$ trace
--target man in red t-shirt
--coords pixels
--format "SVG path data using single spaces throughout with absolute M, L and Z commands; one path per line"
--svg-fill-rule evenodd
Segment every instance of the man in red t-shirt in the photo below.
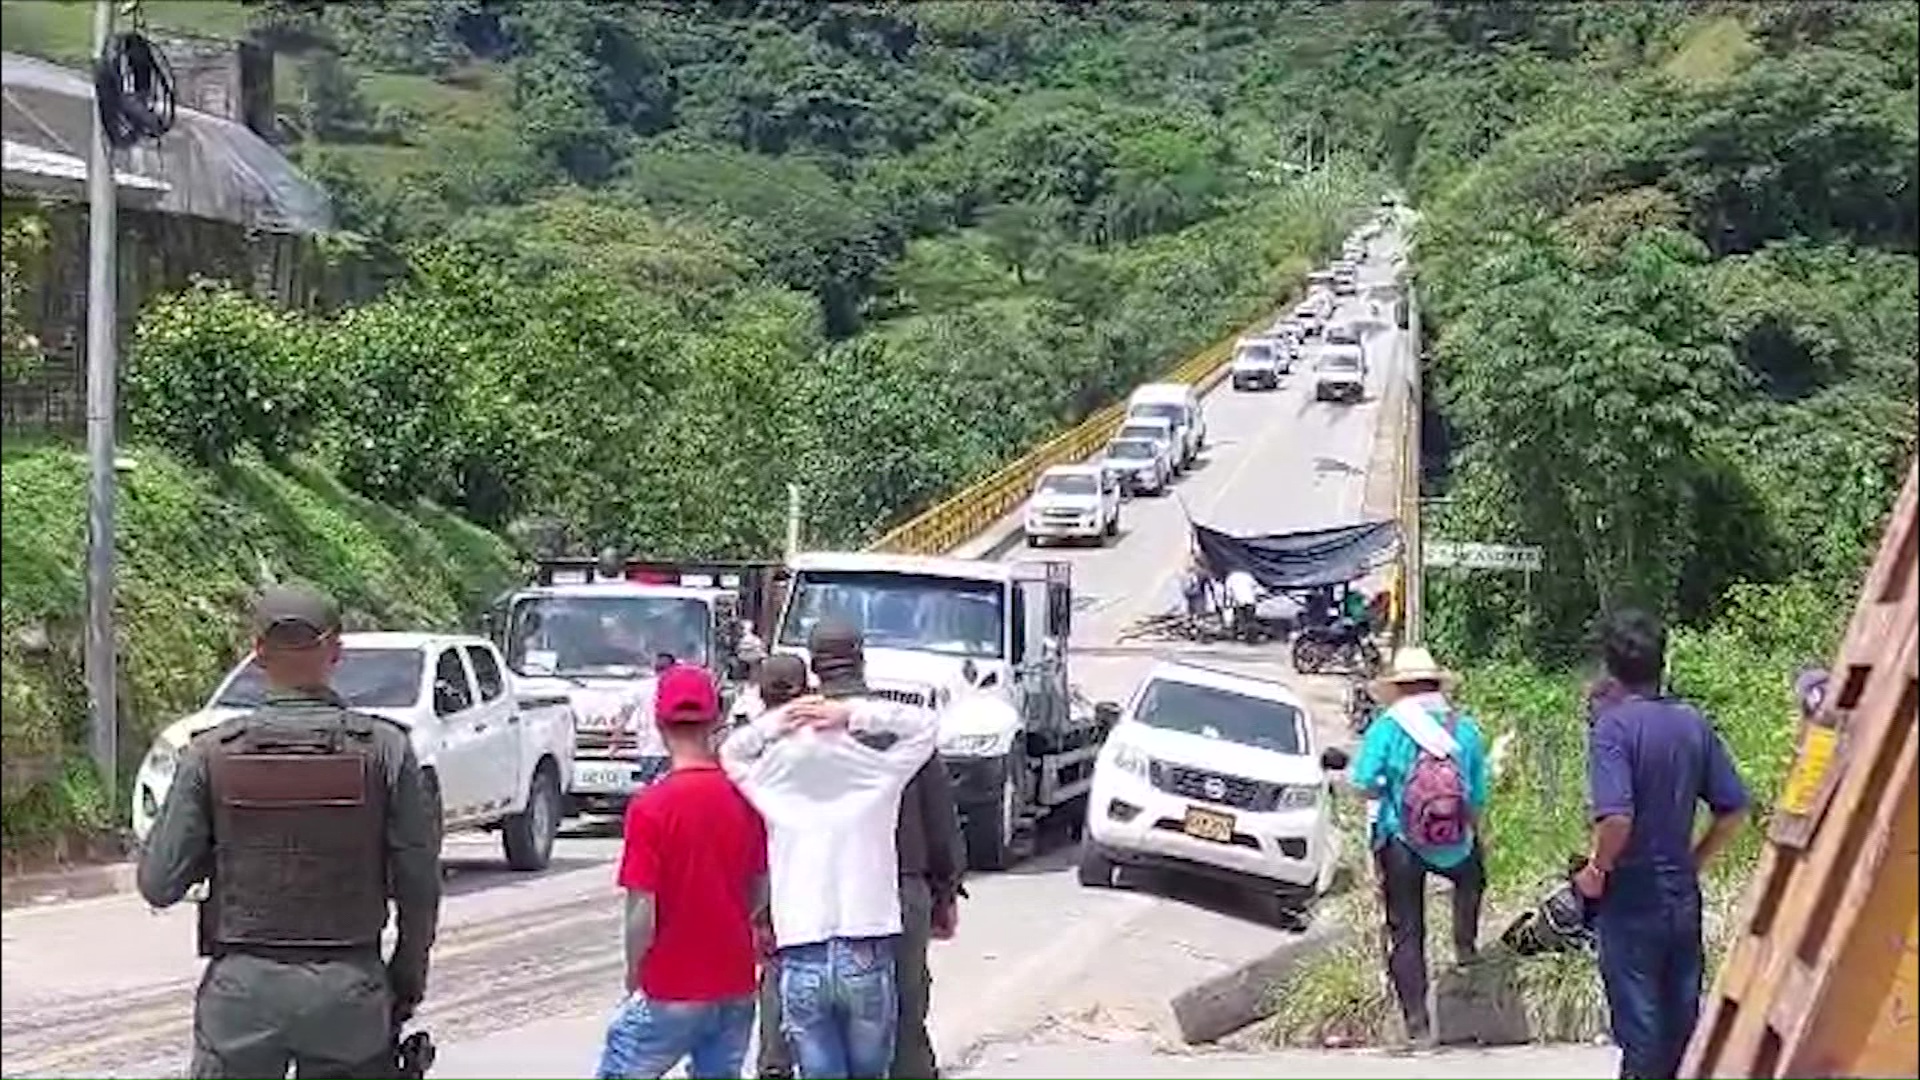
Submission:
M 659 674 L 655 697 L 655 720 L 671 760 L 670 771 L 628 803 L 618 881 L 625 893 L 626 998 L 609 1027 L 598 1076 L 606 1080 L 661 1077 L 686 1057 L 691 1078 L 739 1078 L 754 1025 L 757 955 L 753 924 L 766 899 L 767 837 L 763 820 L 720 768 L 714 751 L 720 710 L 715 682 L 703 668 L 676 664 Z

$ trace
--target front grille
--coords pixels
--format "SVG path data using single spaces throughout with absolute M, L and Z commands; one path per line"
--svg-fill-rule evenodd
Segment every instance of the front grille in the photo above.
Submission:
M 1156 761 L 1151 771 L 1153 785 L 1158 789 L 1183 797 L 1254 812 L 1271 812 L 1277 808 L 1281 792 L 1280 785 Z

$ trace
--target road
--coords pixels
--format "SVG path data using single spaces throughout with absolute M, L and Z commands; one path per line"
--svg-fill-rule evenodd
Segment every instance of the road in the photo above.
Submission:
M 935 950 L 935 1030 L 943 1057 L 956 1072 L 977 1059 L 989 1068 L 995 1047 L 1018 1045 L 1048 1018 L 1073 1017 L 1107 1035 L 1153 1031 L 1163 1022 L 1166 999 L 1191 983 L 1260 955 L 1285 938 L 1285 931 L 1241 917 L 1231 901 L 1165 882 L 1149 890 L 1089 891 L 1074 882 L 1070 852 L 1054 849 L 1009 872 L 971 882 L 959 937 Z M 1078 610 L 1073 641 L 1075 680 L 1096 700 L 1122 697 L 1155 655 L 1177 653 L 1290 678 L 1278 646 L 1114 647 L 1120 631 L 1141 616 L 1170 606 L 1187 542 L 1187 516 L 1231 531 L 1268 532 L 1361 519 L 1382 391 L 1409 360 L 1405 335 L 1388 321 L 1368 334 L 1369 399 L 1356 407 L 1314 403 L 1308 375 L 1298 372 L 1276 393 L 1213 392 L 1205 403 L 1211 440 L 1203 464 L 1177 486 L 1177 497 L 1134 500 L 1123 511 L 1122 537 L 1109 548 L 1060 552 L 1073 563 Z M 619 992 L 618 945 L 611 877 L 618 840 L 602 831 L 565 835 L 548 872 L 514 875 L 498 866 L 497 848 L 481 837 L 450 842 L 450 887 L 424 1020 L 441 1046 L 439 1077 L 589 1076 L 605 1019 Z M 114 897 L 5 912 L 0 1072 L 7 1076 L 177 1076 L 189 1038 L 191 992 L 200 967 L 191 950 L 192 911 L 149 912 L 135 896 Z M 1361 272 L 1362 290 L 1391 280 L 1394 239 L 1384 237 Z M 1328 687 L 1304 685 L 1320 708 L 1324 739 L 1344 737 Z M 1052 1064 L 1036 1073 L 985 1072 L 981 1075 L 1061 1075 Z M 1358 318 L 1365 302 L 1348 300 L 1342 317 Z

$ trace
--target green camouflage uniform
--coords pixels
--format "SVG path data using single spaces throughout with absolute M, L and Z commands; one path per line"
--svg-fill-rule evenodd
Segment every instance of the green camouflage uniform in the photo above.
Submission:
M 202 953 L 212 957 L 196 995 L 191 1077 L 278 1078 L 293 1064 L 301 1077 L 393 1077 L 395 1022 L 411 1014 L 424 994 L 429 952 L 437 929 L 441 889 L 439 865 L 441 826 L 437 795 L 431 790 L 405 730 L 395 723 L 351 711 L 328 689 L 271 692 L 263 709 L 198 736 L 184 754 L 138 865 L 139 892 L 156 908 L 177 904 L 198 881 L 211 881 L 211 897 L 202 907 Z M 344 735 L 345 742 L 368 757 L 372 780 L 384 783 L 385 886 L 397 916 L 397 942 L 392 959 L 383 963 L 377 941 L 367 948 L 263 948 L 221 944 L 215 907 L 223 891 L 213 872 L 219 853 L 211 764 L 223 741 L 262 735 L 312 739 Z

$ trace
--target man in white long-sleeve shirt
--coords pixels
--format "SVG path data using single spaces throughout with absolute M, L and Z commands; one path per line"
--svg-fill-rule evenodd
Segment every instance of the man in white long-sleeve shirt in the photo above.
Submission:
M 933 754 L 937 732 L 931 710 L 867 697 L 826 702 L 812 696 L 768 711 L 730 736 L 722 749 L 723 765 L 768 823 L 772 925 L 777 953 L 782 1028 L 803 1078 L 886 1078 L 892 1061 L 898 1021 L 895 944 L 902 931 L 896 836 L 901 797 L 910 779 Z M 808 644 L 815 655 L 858 655 L 859 635 L 853 627 L 830 621 L 816 626 Z

